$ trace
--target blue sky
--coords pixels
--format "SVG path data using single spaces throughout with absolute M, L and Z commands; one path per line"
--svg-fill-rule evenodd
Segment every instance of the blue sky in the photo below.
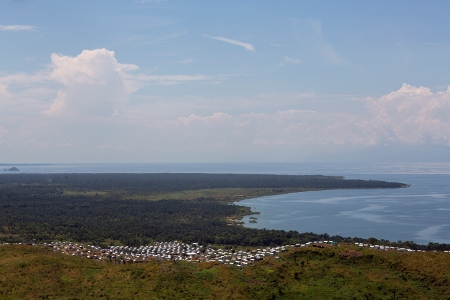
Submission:
M 448 14 L 450 3 L 443 1 L 262 1 L 145 1 L 60 1 L 4 0 L 0 5 L 0 162 L 269 162 L 336 161 L 405 162 L 450 161 L 450 21 Z

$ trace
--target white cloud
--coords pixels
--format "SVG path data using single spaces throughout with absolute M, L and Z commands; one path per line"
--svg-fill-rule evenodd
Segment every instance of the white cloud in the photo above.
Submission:
M 251 126 L 254 144 L 259 145 L 278 145 L 282 143 L 301 145 L 360 145 L 364 146 L 387 145 L 450 145 L 450 87 L 445 91 L 433 93 L 430 89 L 423 87 L 416 87 L 405 84 L 400 89 L 377 99 L 365 99 L 367 113 L 353 114 L 349 111 L 345 112 L 326 112 L 307 110 L 288 110 L 265 114 L 250 114 L 233 117 L 242 124 L 245 124 L 246 130 Z
M 83 50 L 82 53 L 75 57 L 71 57 L 55 54 L 51 55 L 52 62 L 54 69 L 51 75 L 53 78 L 67 86 L 69 85 L 84 84 L 106 84 L 108 81 L 117 77 L 124 77 L 126 71 L 135 70 L 139 68 L 135 65 L 127 64 L 121 64 L 116 61 L 114 51 L 110 51 L 105 49 L 97 49 L 93 50 Z
M 40 149 L 44 158 L 60 153 L 62 160 L 66 153 L 75 159 L 81 151 L 90 151 L 100 159 L 108 159 L 104 153 L 116 153 L 119 160 L 121 153 L 142 153 L 136 160 L 147 158 L 149 152 L 156 151 L 166 160 L 195 157 L 201 160 L 205 154 L 212 160 L 229 154 L 236 158 L 245 157 L 254 160 L 253 153 L 264 153 L 288 160 L 301 152 L 332 151 L 339 149 L 359 148 L 388 145 L 450 145 L 450 89 L 434 92 L 426 87 L 417 87 L 405 84 L 399 89 L 381 97 L 355 100 L 348 96 L 326 96 L 309 93 L 265 94 L 253 96 L 199 96 L 192 91 L 174 96 L 141 93 L 132 96 L 132 102 L 127 101 L 131 94 L 143 86 L 156 84 L 161 85 L 210 81 L 211 77 L 203 75 L 151 75 L 139 73 L 136 65 L 118 63 L 114 52 L 103 49 L 85 50 L 75 57 L 53 54 L 49 68 L 33 74 L 13 74 L 0 77 L 0 142 L 2 153 L 9 151 L 10 158 L 16 155 L 11 149 L 20 149 L 24 153 L 33 148 Z M 47 115 L 60 116 L 65 118 L 49 118 L 38 113 L 46 110 Z M 324 103 L 340 109 L 324 108 Z M 293 156 L 282 156 L 288 150 Z M 85 116 L 105 118 L 81 118 Z M 346 103 L 341 108 L 338 103 Z M 18 113 L 21 109 L 27 113 Z
M 362 107 L 362 112 L 357 114 L 349 111 L 333 112 L 327 112 L 316 110 L 286 109 L 275 112 L 231 114 L 224 112 L 218 112 L 205 116 L 194 114 L 184 117 L 177 118 L 173 125 L 186 140 L 191 140 L 193 144 L 200 145 L 216 139 L 219 132 L 222 140 L 232 146 L 252 145 L 256 147 L 279 146 L 283 145 L 296 147 L 313 146 L 327 147 L 338 146 L 362 146 L 366 147 L 392 145 L 450 145 L 450 87 L 447 91 L 434 93 L 427 88 L 410 86 L 405 84 L 402 88 L 377 99 L 365 99 L 358 102 Z M 364 104 L 366 109 L 364 113 Z
M 168 85 L 196 81 L 204 81 L 210 78 L 201 74 L 194 75 L 155 75 L 136 74 L 131 73 L 139 68 L 135 65 L 118 63 L 114 52 L 104 49 L 96 49 L 94 50 L 84 50 L 77 57 L 72 57 L 55 54 L 51 55 L 53 70 L 50 75 L 52 79 L 62 84 L 64 88 L 59 90 L 53 104 L 45 113 L 49 115 L 72 116 L 103 116 L 120 115 L 116 113 L 122 111 L 130 94 L 144 86 L 150 84 Z
M 37 28 L 36 27 L 28 25 L 0 25 L 0 31 L 33 31 Z
M 245 50 L 250 51 L 255 51 L 255 50 L 254 46 L 248 43 L 243 42 L 236 40 L 230 39 L 228 38 L 215 36 L 203 35 L 204 37 L 221 41 L 235 45 L 237 45 L 243 47 Z
M 53 70 L 50 77 L 65 86 L 59 91 L 55 100 L 49 110 L 44 112 L 49 115 L 70 116 L 111 116 L 117 108 L 123 106 L 127 99 L 129 93 L 133 91 L 134 87 L 127 82 L 128 72 L 139 68 L 135 65 L 118 63 L 114 56 L 114 52 L 103 49 L 98 49 L 94 50 L 83 50 L 82 53 L 75 57 L 53 54 L 51 55 Z
M 373 117 L 369 125 L 376 130 L 385 143 L 428 144 L 443 144 L 450 145 L 450 88 L 446 91 L 434 93 L 428 88 L 424 87 L 415 87 L 404 83 L 398 91 L 393 92 L 378 99 L 367 99 L 367 106 Z
M 76 117 L 85 116 L 91 117 L 98 116 L 127 116 L 126 108 L 130 95 L 145 86 L 154 84 L 159 85 L 170 85 L 193 82 L 202 82 L 220 80 L 225 78 L 212 78 L 201 74 L 189 75 L 181 74 L 169 75 L 149 75 L 136 73 L 137 65 L 120 63 L 116 60 L 114 51 L 103 49 L 95 49 L 93 50 L 84 50 L 78 55 L 74 57 L 58 54 L 51 54 L 51 63 L 48 67 L 33 74 L 21 73 L 0 76 L 0 114 L 6 116 L 10 115 L 21 116 L 44 114 L 50 116 Z

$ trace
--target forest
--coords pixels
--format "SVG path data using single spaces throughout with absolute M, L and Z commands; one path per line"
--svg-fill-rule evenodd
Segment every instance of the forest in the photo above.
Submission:
M 325 233 L 319 233 L 245 228 L 239 225 L 239 220 L 242 216 L 252 213 L 249 208 L 238 205 L 235 201 L 258 196 L 322 189 L 371 188 L 399 188 L 408 187 L 404 183 L 358 180 L 350 180 L 337 176 L 332 176 L 217 174 L 165 173 L 161 174 L 0 174 L 0 242 L 48 242 L 57 240 L 85 242 L 104 246 L 119 244 L 134 246 L 147 244 L 151 242 L 178 240 L 189 243 L 196 242 L 202 244 L 253 246 L 270 246 L 319 240 L 354 241 L 359 242 L 365 240 L 355 237 L 330 236 Z M 434 244 L 426 246 L 441 250 L 447 249 L 447 245 Z M 409 247 L 420 249 L 425 247 L 406 241 Z

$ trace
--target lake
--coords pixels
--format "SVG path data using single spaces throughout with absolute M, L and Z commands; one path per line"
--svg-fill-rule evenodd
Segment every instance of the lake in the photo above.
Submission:
M 412 186 L 408 188 L 390 189 L 333 190 L 307 192 L 250 199 L 237 203 L 248 207 L 261 214 L 252 216 L 257 218 L 256 223 L 250 223 L 250 216 L 244 218 L 245 226 L 255 228 L 294 230 L 301 232 L 325 233 L 347 237 L 355 237 L 384 239 L 392 241 L 407 240 L 422 244 L 433 242 L 450 244 L 450 163 L 370 164 L 283 163 L 213 163 L 184 164 L 38 164 L 0 164 L 0 172 L 5 173 L 4 169 L 15 166 L 23 173 L 173 173 L 177 172 L 186 173 L 290 174 L 311 175 L 315 174 L 330 175 L 341 175 L 351 179 L 367 179 L 404 182 Z
M 422 244 L 433 242 L 450 244 L 450 175 L 439 171 L 438 175 L 433 173 L 371 174 L 350 174 L 340 173 L 348 178 L 369 179 L 403 182 L 412 185 L 408 188 L 394 189 L 329 190 L 298 193 L 257 198 L 239 202 L 240 205 L 251 207 L 252 211 L 261 213 L 258 215 L 248 216 L 243 219 L 246 227 L 289 230 L 295 230 L 302 232 L 327 233 L 331 235 L 340 235 L 344 237 L 355 237 L 384 239 L 392 241 L 407 240 Z M 256 223 L 250 223 L 250 217 L 256 217 Z

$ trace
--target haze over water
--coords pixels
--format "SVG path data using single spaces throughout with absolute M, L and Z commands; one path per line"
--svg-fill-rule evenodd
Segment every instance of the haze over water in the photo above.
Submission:
M 385 165 L 352 165 L 339 169 L 338 165 L 325 165 L 319 174 L 327 174 L 342 175 L 347 178 L 358 179 L 394 181 L 410 184 L 410 188 L 394 189 L 371 189 L 335 190 L 319 191 L 264 197 L 242 201 L 240 205 L 250 206 L 252 210 L 261 214 L 250 216 L 243 218 L 246 227 L 273 229 L 292 230 L 304 232 L 327 233 L 331 235 L 340 235 L 346 237 L 355 237 L 384 239 L 392 241 L 409 240 L 421 244 L 428 244 L 429 242 L 450 243 L 450 164 L 387 164 Z M 257 217 L 257 223 L 249 223 L 251 217 Z
M 392 189 L 330 190 L 299 193 L 258 198 L 242 201 L 238 204 L 248 206 L 254 211 L 261 214 L 243 218 L 246 227 L 289 230 L 304 232 L 325 233 L 347 237 L 355 237 L 385 239 L 392 241 L 409 240 L 423 245 L 431 242 L 450 243 L 450 163 L 362 164 L 282 163 L 255 163 L 241 164 L 237 163 L 199 164 L 191 164 L 83 164 L 9 165 L 5 164 L 0 166 L 1 172 L 6 173 L 2 170 L 16 165 L 22 173 L 56 174 L 61 173 L 229 173 L 267 174 L 340 175 L 350 179 L 358 179 L 394 181 L 410 184 L 410 188 Z M 251 217 L 257 217 L 257 223 L 249 223 Z

